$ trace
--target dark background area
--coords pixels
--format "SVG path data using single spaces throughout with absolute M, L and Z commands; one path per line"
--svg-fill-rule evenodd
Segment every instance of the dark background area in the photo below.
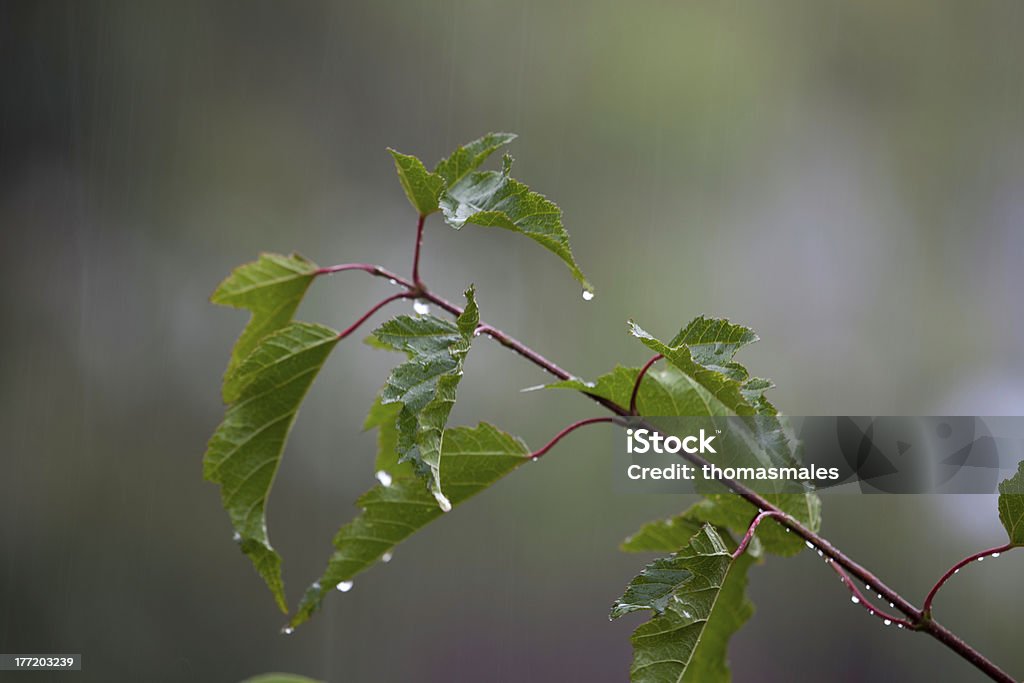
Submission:
M 608 623 L 607 608 L 647 559 L 618 553 L 616 544 L 644 521 L 684 508 L 688 499 L 611 494 L 609 434 L 600 427 L 574 435 L 540 464 L 525 468 L 397 548 L 394 561 L 367 573 L 292 637 L 278 635 L 285 620 L 235 544 L 216 489 L 200 477 L 204 444 L 221 417 L 219 378 L 245 315 L 206 302 L 219 279 L 261 250 L 298 251 L 322 264 L 366 259 L 407 272 L 415 224 L 385 146 L 434 160 L 488 130 L 515 130 L 516 176 L 561 204 L 580 264 L 598 291 L 589 304 L 557 259 L 515 234 L 428 224 L 423 269 L 435 289 L 453 298 L 474 281 L 484 316 L 585 378 L 646 359 L 647 351 L 624 331 L 629 317 L 664 339 L 701 312 L 754 326 L 764 340 L 740 358 L 756 373 L 778 381 L 771 398 L 789 414 L 1022 414 L 1024 169 L 1022 5 L 1010 2 L 443 2 L 288 3 L 0 2 L 0 631 L 0 652 L 82 652 L 81 681 L 234 681 L 267 670 L 293 671 L 332 681 L 622 681 L 627 675 L 634 618 Z M 859 608 L 815 555 L 771 560 L 750 576 L 757 614 L 731 643 L 731 662 L 737 681 L 825 680 L 977 680 L 975 670 L 927 637 L 887 629 Z M 360 433 L 362 418 L 393 360 L 353 341 L 337 348 L 302 409 L 269 504 L 269 522 L 292 602 L 323 567 L 334 531 L 354 514 L 353 499 L 373 484 L 373 436 Z M 967 553 L 1004 542 L 993 497 L 838 497 L 826 498 L 824 534 L 917 603 L 942 570 Z M 547 378 L 520 359 L 483 340 L 474 346 L 451 424 L 489 420 L 538 446 L 572 419 L 595 413 L 579 396 L 517 391 Z M 1023 557 L 1011 555 L 961 572 L 942 593 L 936 615 L 1016 676 L 1024 673 L 1018 598 Z M 315 284 L 298 317 L 341 327 L 388 291 L 388 284 L 345 273 Z

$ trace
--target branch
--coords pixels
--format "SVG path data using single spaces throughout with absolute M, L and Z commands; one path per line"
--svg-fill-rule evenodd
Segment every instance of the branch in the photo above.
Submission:
M 928 593 L 924 601 L 922 612 L 926 618 L 930 618 L 932 607 L 932 603 L 936 595 L 943 585 L 955 574 L 959 572 L 961 568 L 976 560 L 980 562 L 986 557 L 992 556 L 993 558 L 998 557 L 1001 553 L 1009 551 L 1015 547 L 1011 542 L 1004 545 L 976 553 L 961 560 L 947 570 L 934 585 Z
M 776 517 L 780 524 L 802 538 L 838 571 L 842 568 L 841 576 L 849 587 L 854 587 L 850 575 L 873 587 L 879 596 L 906 616 L 908 620 L 896 619 L 892 621 L 929 634 L 994 680 L 1003 683 L 1017 683 L 1014 679 L 952 632 L 931 618 L 930 614 L 917 608 L 867 569 L 847 556 L 826 539 L 804 526 L 754 491 L 737 481 L 722 478 L 721 483 L 759 510 L 761 515 Z M 419 278 L 418 264 L 424 217 L 420 216 L 417 227 L 417 241 L 412 282 L 379 266 L 371 264 L 345 264 L 320 269 L 317 274 L 338 272 L 345 270 L 361 270 L 404 287 L 406 291 L 381 302 L 359 320 L 356 326 L 385 304 L 397 298 L 419 298 L 430 302 L 457 318 L 464 312 L 462 308 L 429 291 Z M 477 329 L 478 333 L 487 335 L 562 381 L 573 376 L 552 361 L 498 328 L 482 322 Z M 612 401 L 585 391 L 580 392 L 620 417 L 634 417 L 635 395 L 645 371 L 656 361 L 656 357 L 649 361 L 636 380 L 630 410 Z M 698 454 L 680 452 L 679 456 L 698 467 L 712 464 Z M 577 428 L 583 423 L 565 429 L 533 457 L 539 457 L 564 436 Z M 656 427 L 640 419 L 640 424 L 657 432 Z M 933 589 L 931 596 L 948 576 Z

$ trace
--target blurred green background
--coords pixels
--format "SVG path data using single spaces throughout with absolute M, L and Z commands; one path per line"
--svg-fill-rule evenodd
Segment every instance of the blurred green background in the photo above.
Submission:
M 0 607 L 0 652 L 81 652 L 81 681 L 226 681 L 269 670 L 289 670 L 333 681 L 623 681 L 636 618 L 607 622 L 608 606 L 647 559 L 619 554 L 615 545 L 643 521 L 674 512 L 690 502 L 671 496 L 612 496 L 607 468 L 612 440 L 601 426 L 572 436 L 554 452 L 399 547 L 393 562 L 367 573 L 292 637 L 278 635 L 284 618 L 235 544 L 215 487 L 200 478 L 204 443 L 220 419 L 219 379 L 245 314 L 208 305 L 207 296 L 228 270 L 263 250 L 298 251 L 323 264 L 365 259 L 407 272 L 414 224 L 385 146 L 433 160 L 488 130 L 516 130 L 517 176 L 561 204 L 579 261 L 598 291 L 588 304 L 558 259 L 511 233 L 428 224 L 423 268 L 434 289 L 452 297 L 475 281 L 483 315 L 585 378 L 648 356 L 624 331 L 628 317 L 664 338 L 702 312 L 754 326 L 764 340 L 741 359 L 780 384 L 771 396 L 789 414 L 1022 414 L 1024 179 L 1023 5 L 1012 2 L 439 2 L 0 2 Z M 757 614 L 730 646 L 737 681 L 978 680 L 973 669 L 929 638 L 885 628 L 858 608 L 815 555 L 771 561 L 751 574 Z M 360 433 L 361 419 L 394 359 L 352 342 L 337 348 L 297 421 L 268 510 L 292 602 L 323 567 L 335 529 L 354 514 L 354 497 L 372 485 L 373 436 Z M 945 567 L 968 552 L 1004 542 L 992 496 L 927 497 L 827 497 L 824 533 L 917 603 Z M 517 391 L 547 379 L 523 360 L 482 339 L 473 350 L 452 423 L 491 421 L 539 446 L 569 420 L 595 413 L 583 398 Z M 960 573 L 938 601 L 937 616 L 1014 674 L 1024 675 L 1019 631 L 1021 558 L 1011 555 Z M 317 282 L 298 317 L 341 327 L 390 288 L 356 273 Z

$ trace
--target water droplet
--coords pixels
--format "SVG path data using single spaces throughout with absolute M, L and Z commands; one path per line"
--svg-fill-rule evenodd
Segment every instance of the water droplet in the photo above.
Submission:
M 889 619 L 885 619 L 883 622 L 884 626 L 890 626 L 892 623 L 893 622 Z
M 233 541 L 236 543 L 241 543 L 242 539 L 241 535 L 240 533 L 236 531 L 233 535 Z
M 960 569 L 961 568 L 956 568 L 958 569 L 954 570 L 954 574 L 959 573 Z
M 416 300 L 413 304 L 413 308 L 415 313 L 421 315 L 427 315 L 431 312 L 428 304 L 420 300 Z
M 819 557 L 823 557 L 823 551 L 819 549 L 818 548 L 817 553 Z
M 984 557 L 980 557 L 976 559 L 978 562 L 982 562 L 985 558 Z
M 589 301 L 593 300 L 595 295 L 593 291 L 588 290 L 584 289 L 582 292 L 582 297 L 585 301 Z
M 1001 553 L 996 552 L 991 555 L 992 558 L 999 558 Z
M 392 482 L 392 478 L 390 474 L 384 470 L 380 470 L 375 473 L 375 477 L 379 482 L 382 486 L 386 488 L 391 486 Z
M 354 585 L 352 581 L 343 581 L 336 584 L 336 589 L 341 592 L 348 592 L 352 589 Z
M 897 624 L 897 626 L 899 629 L 903 629 L 904 628 L 903 624 Z
M 894 608 L 895 607 L 894 603 L 890 602 L 889 604 L 890 608 Z
M 389 283 L 392 285 L 396 285 L 399 283 L 393 278 L 389 278 Z
M 810 549 L 814 549 L 815 547 L 811 541 L 805 541 L 805 545 Z
M 791 530 L 787 527 L 785 530 L 785 531 L 787 534 L 791 533 Z
M 875 615 L 875 611 L 871 609 L 868 610 L 869 615 L 873 616 Z
M 851 602 L 854 604 L 858 604 L 860 603 L 860 599 L 856 596 L 851 596 Z
M 390 551 L 386 551 L 381 557 L 381 561 L 384 563 L 389 563 L 392 559 L 394 554 Z
M 869 585 L 871 584 L 865 584 L 865 588 L 868 592 L 872 592 L 873 588 Z
M 286 635 L 290 635 L 294 633 L 294 628 L 290 626 L 286 626 L 281 629 L 281 634 Z
M 452 509 L 452 505 L 450 501 L 444 494 L 439 491 L 435 491 L 433 494 L 440 508 L 444 512 L 448 512 Z
M 880 594 L 877 594 L 878 599 L 881 600 L 883 598 L 882 594 L 878 593 Z

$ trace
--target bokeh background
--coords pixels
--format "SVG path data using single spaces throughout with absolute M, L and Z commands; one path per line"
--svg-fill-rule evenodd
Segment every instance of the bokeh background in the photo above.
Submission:
M 226 272 L 263 250 L 297 251 L 323 264 L 363 259 L 407 271 L 414 222 L 384 147 L 418 154 L 429 162 L 488 130 L 516 130 L 517 177 L 561 203 L 579 260 L 598 292 L 588 304 L 558 259 L 512 233 L 429 224 L 423 266 L 432 287 L 453 297 L 475 281 L 484 315 L 585 378 L 646 359 L 647 351 L 624 332 L 628 317 L 666 338 L 700 312 L 725 315 L 756 328 L 764 340 L 741 359 L 780 384 L 772 398 L 790 414 L 1022 414 L 1024 179 L 1023 6 L 1006 1 L 554 2 L 4 2 L 0 11 L 0 652 L 81 652 L 86 663 L 80 681 L 235 681 L 265 670 L 294 671 L 330 681 L 624 681 L 630 660 L 629 634 L 640 618 L 607 622 L 608 606 L 647 558 L 619 554 L 615 545 L 642 522 L 687 506 L 679 497 L 611 495 L 609 432 L 593 427 L 399 547 L 393 562 L 365 574 L 294 636 L 278 635 L 284 619 L 235 544 L 215 487 L 200 478 L 204 443 L 220 419 L 219 379 L 245 313 L 211 306 L 206 298 Z M 815 555 L 772 561 L 752 573 L 750 589 L 759 611 L 730 645 L 736 681 L 978 680 L 975 671 L 931 639 L 885 628 L 858 608 Z M 323 567 L 335 529 L 354 514 L 353 499 L 372 484 L 373 436 L 360 433 L 361 419 L 394 359 L 354 342 L 338 347 L 301 412 L 270 502 L 270 526 L 293 602 Z M 992 497 L 837 497 L 826 499 L 824 533 L 917 602 L 942 570 L 971 551 L 1004 542 Z M 584 398 L 518 390 L 547 379 L 524 361 L 481 339 L 470 357 L 453 424 L 490 420 L 538 445 L 571 419 L 594 414 Z M 941 595 L 938 616 L 1015 675 L 1024 675 L 1019 629 L 1022 558 L 1010 555 L 960 573 Z M 298 317 L 341 327 L 388 290 L 388 285 L 354 273 L 317 282 Z

